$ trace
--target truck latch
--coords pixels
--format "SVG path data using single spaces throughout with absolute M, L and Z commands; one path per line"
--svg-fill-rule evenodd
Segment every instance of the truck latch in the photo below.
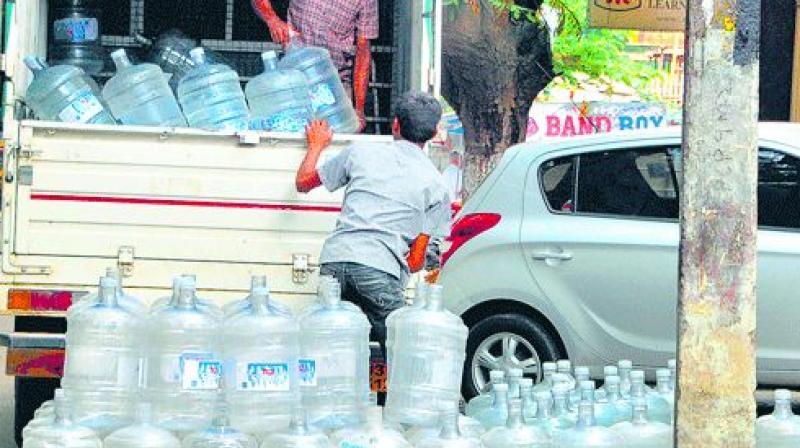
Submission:
M 129 276 L 133 271 L 135 255 L 134 248 L 129 246 L 123 246 L 118 249 L 118 266 L 121 276 Z
M 293 278 L 293 282 L 297 284 L 304 284 L 308 283 L 309 277 L 314 270 L 309 264 L 309 260 L 310 256 L 307 254 L 293 254 L 293 263 L 292 268 Z

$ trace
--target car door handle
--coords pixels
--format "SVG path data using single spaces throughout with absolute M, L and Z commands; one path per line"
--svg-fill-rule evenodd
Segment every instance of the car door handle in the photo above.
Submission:
M 558 252 L 545 251 L 541 252 L 533 253 L 532 258 L 535 260 L 545 261 L 550 260 L 567 261 L 572 260 L 573 257 L 572 254 L 565 252 Z

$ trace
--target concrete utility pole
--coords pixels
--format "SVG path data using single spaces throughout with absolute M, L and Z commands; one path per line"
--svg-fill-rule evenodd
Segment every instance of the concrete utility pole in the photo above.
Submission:
M 688 0 L 688 18 L 683 160 L 683 183 L 681 191 L 681 246 L 678 356 L 679 360 L 676 425 L 676 441 L 679 448 L 723 448 L 754 447 L 756 367 L 756 323 L 757 139 L 760 9 L 760 0 Z

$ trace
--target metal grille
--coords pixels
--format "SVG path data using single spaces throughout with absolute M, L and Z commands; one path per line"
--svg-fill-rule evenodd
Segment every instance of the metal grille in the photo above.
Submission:
M 280 50 L 279 46 L 271 42 L 266 27 L 252 12 L 249 0 L 111 0 L 104 2 L 102 22 L 103 31 L 102 44 L 110 50 L 116 48 L 126 48 L 134 61 L 142 61 L 146 54 L 133 36 L 138 33 L 150 38 L 170 29 L 178 28 L 188 35 L 200 40 L 201 44 L 217 52 L 239 73 L 243 82 L 247 82 L 263 70 L 260 53 L 270 50 Z M 366 110 L 368 124 L 367 133 L 388 133 L 392 100 L 402 87 L 397 81 L 397 76 L 404 73 L 395 43 L 395 37 L 399 31 L 393 15 L 402 12 L 402 1 L 380 0 L 381 35 L 373 47 L 373 64 Z M 274 5 L 279 14 L 283 14 L 288 6 L 288 0 L 275 0 Z M 98 76 L 101 81 L 113 75 L 113 64 L 108 60 L 105 71 Z M 129 3 L 129 11 L 124 11 L 125 3 Z

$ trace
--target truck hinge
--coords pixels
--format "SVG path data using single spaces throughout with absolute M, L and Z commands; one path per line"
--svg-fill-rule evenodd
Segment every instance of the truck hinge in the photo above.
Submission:
M 117 262 L 120 274 L 123 276 L 130 276 L 132 272 L 134 267 L 135 255 L 135 251 L 133 247 L 127 246 L 121 246 L 118 250 L 118 260 Z
M 310 256 L 307 254 L 293 254 L 292 259 L 293 263 L 292 264 L 293 282 L 297 284 L 304 284 L 308 283 L 310 274 L 314 271 L 314 268 L 310 267 L 309 262 Z

